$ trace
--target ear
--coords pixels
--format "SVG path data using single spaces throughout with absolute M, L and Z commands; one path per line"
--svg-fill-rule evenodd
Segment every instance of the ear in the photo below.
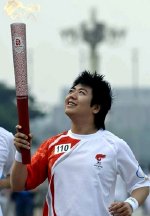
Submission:
M 96 104 L 94 105 L 93 106 L 93 114 L 97 114 L 100 110 L 100 105 Z

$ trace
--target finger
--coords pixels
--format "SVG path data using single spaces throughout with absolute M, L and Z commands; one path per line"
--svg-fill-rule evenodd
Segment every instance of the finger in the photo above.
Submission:
M 29 137 L 31 141 L 33 138 L 33 136 L 30 132 Z
M 14 142 L 18 143 L 27 144 L 25 145 L 30 145 L 30 142 L 28 142 L 28 136 L 22 133 L 17 133 L 14 137 Z
M 18 151 L 19 150 L 20 152 L 20 148 L 30 149 L 30 143 L 24 140 L 19 139 L 15 139 L 14 142 L 14 144 Z
M 27 137 L 26 135 L 21 133 L 17 133 L 14 138 L 14 144 L 18 150 L 18 148 L 25 148 L 29 149 L 30 145 L 30 144 L 27 139 L 28 139 L 28 135 Z
M 121 203 L 122 202 L 114 202 L 110 205 L 109 209 L 110 208 L 117 205 Z
M 123 202 L 116 202 L 112 204 L 109 208 L 109 211 L 112 215 L 115 214 L 113 215 L 117 216 L 118 210 L 123 207 Z
M 26 140 L 28 139 L 28 136 L 26 134 L 19 132 L 18 131 L 15 135 L 15 138 L 18 138 Z
M 22 126 L 20 125 L 16 125 L 16 130 L 17 134 L 16 132 L 15 137 L 22 137 L 26 139 L 30 138 L 30 141 L 33 137 L 34 136 L 30 133 L 28 136 L 24 134 L 20 131 L 22 128 Z
M 114 202 L 114 204 L 113 202 L 109 208 L 109 210 L 113 210 L 113 209 L 117 208 L 117 206 L 121 203 L 119 202 Z
M 127 204 L 123 202 L 119 204 L 118 204 L 114 210 L 113 208 L 112 212 L 115 214 L 113 215 L 124 216 L 131 216 L 132 212 L 128 205 L 125 205 Z
M 16 125 L 16 131 L 19 132 L 19 130 L 23 127 L 20 125 Z
M 115 203 L 115 205 L 111 207 L 111 209 L 116 210 L 124 206 L 124 202 L 117 202 L 119 203 Z

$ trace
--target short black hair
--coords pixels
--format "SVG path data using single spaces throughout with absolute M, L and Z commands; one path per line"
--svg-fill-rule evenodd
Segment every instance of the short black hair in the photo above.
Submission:
M 97 129 L 101 129 L 99 128 L 105 129 L 105 118 L 108 112 L 111 108 L 112 102 L 112 92 L 111 85 L 105 80 L 104 79 L 104 75 L 101 75 L 96 72 L 92 73 L 89 73 L 91 72 L 85 70 L 81 73 L 79 75 L 75 80 L 73 83 L 73 87 L 79 84 L 81 84 L 90 87 L 92 90 L 92 95 L 91 106 L 93 106 L 95 104 L 100 105 L 100 110 L 95 116 L 94 122 Z

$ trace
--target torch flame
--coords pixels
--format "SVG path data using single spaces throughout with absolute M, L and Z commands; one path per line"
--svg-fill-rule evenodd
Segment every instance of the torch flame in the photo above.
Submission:
M 4 9 L 6 13 L 11 19 L 15 20 L 19 18 L 27 17 L 28 19 L 31 14 L 34 18 L 34 13 L 40 11 L 40 5 L 38 4 L 34 4 L 26 6 L 20 1 L 18 0 L 8 0 L 8 1 L 4 7 Z

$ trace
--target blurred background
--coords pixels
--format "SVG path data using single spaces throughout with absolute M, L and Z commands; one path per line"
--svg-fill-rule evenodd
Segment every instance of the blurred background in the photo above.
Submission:
M 82 70 L 96 71 L 106 76 L 105 77 L 112 85 L 114 99 L 112 109 L 109 114 L 106 123 L 107 129 L 124 139 L 128 143 L 145 172 L 149 175 L 150 161 L 150 94 L 150 45 L 149 41 L 150 35 L 150 0 L 144 0 L 67 0 L 56 1 L 47 0 L 1 0 L 0 5 L 1 32 L 0 37 L 0 125 L 14 133 L 17 122 L 17 114 L 15 96 L 15 86 L 11 39 L 10 24 L 16 22 L 26 22 L 27 44 L 28 73 L 29 95 L 30 125 L 34 138 L 32 150 L 34 152 L 42 141 L 47 138 L 69 128 L 70 124 L 68 119 L 64 114 L 64 99 L 67 92 L 73 81 Z M 43 204 L 47 186 L 47 181 L 45 184 L 34 191 L 31 196 L 31 203 L 34 207 L 34 216 L 42 215 L 41 210 Z M 14 210 L 17 198 L 17 194 L 12 194 L 6 189 L 2 200 L 5 212 L 5 216 L 15 216 Z M 126 195 L 123 190 L 123 183 L 119 180 L 117 185 L 116 196 L 118 196 L 117 190 L 122 190 L 122 194 L 115 199 L 123 199 Z M 150 215 L 143 206 L 135 214 L 135 216 L 143 216 Z

